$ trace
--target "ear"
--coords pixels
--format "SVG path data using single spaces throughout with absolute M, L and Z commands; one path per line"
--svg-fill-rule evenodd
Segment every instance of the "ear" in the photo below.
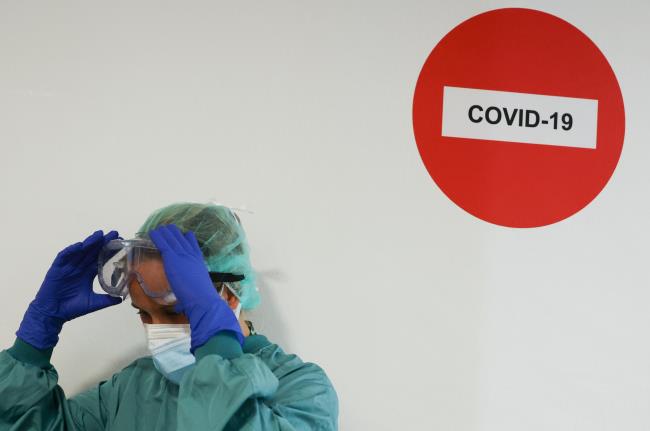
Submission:
M 227 296 L 223 299 L 228 303 L 229 307 L 234 310 L 239 304 L 239 300 L 228 288 L 224 288 L 225 296 Z

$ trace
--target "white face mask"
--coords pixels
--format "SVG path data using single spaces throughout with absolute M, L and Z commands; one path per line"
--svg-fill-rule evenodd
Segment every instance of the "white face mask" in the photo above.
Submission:
M 190 352 L 191 344 L 190 324 L 145 324 L 144 325 L 148 348 L 151 353 L 155 368 L 168 379 L 174 383 L 179 384 L 185 372 L 195 365 L 196 361 L 194 355 Z M 241 304 L 237 304 L 239 305 L 232 311 L 238 320 L 241 310 Z
M 177 384 L 178 384 L 186 371 L 195 364 L 195 358 L 190 351 L 191 343 L 190 326 L 187 324 L 144 324 L 145 332 L 149 349 L 155 366 L 166 378 Z

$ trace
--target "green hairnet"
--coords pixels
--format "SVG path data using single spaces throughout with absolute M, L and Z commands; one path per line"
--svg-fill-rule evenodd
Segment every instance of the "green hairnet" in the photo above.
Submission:
M 241 303 L 243 309 L 253 309 L 261 302 L 256 284 L 255 275 L 250 263 L 249 247 L 242 227 L 235 215 L 228 207 L 212 204 L 188 203 L 177 203 L 156 210 L 151 214 L 137 232 L 136 236 L 147 238 L 150 231 L 161 225 L 176 224 L 182 232 L 193 231 L 203 254 L 207 266 L 210 272 L 230 273 L 245 276 L 244 280 L 230 284 Z

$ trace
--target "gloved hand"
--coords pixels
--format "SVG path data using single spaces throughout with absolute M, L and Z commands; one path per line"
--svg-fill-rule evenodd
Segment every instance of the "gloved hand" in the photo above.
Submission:
M 184 235 L 176 225 L 171 224 L 160 226 L 149 233 L 150 237 L 161 253 L 165 272 L 171 288 L 178 300 L 175 308 L 177 312 L 183 313 L 189 318 L 191 333 L 191 353 L 204 344 L 213 336 L 219 332 L 226 331 L 232 331 L 242 345 L 244 340 L 239 323 L 231 309 L 218 293 L 211 280 L 203 256 L 193 232 L 189 231 Z
M 57 255 L 42 284 L 35 298 L 30 304 L 16 334 L 18 338 L 39 349 L 47 349 L 55 346 L 58 341 L 58 336 L 64 323 L 75 318 L 121 302 L 121 298 L 92 292 L 92 284 L 98 270 L 98 255 L 104 244 L 118 237 L 118 232 L 112 231 L 106 235 L 100 230 L 94 233 L 82 242 L 78 242 L 67 247 Z

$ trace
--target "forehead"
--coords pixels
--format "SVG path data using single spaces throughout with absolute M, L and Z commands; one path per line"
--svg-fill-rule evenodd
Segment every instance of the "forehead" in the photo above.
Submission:
M 133 263 L 135 269 L 139 272 L 147 272 L 164 271 L 163 260 L 158 257 L 145 257 L 147 258 L 142 258 Z
M 155 302 L 150 302 L 146 301 L 145 304 L 139 303 L 132 298 L 131 306 L 137 309 L 146 311 L 150 313 L 153 312 L 158 312 L 162 311 L 164 312 L 175 311 L 175 304 L 162 305 Z

